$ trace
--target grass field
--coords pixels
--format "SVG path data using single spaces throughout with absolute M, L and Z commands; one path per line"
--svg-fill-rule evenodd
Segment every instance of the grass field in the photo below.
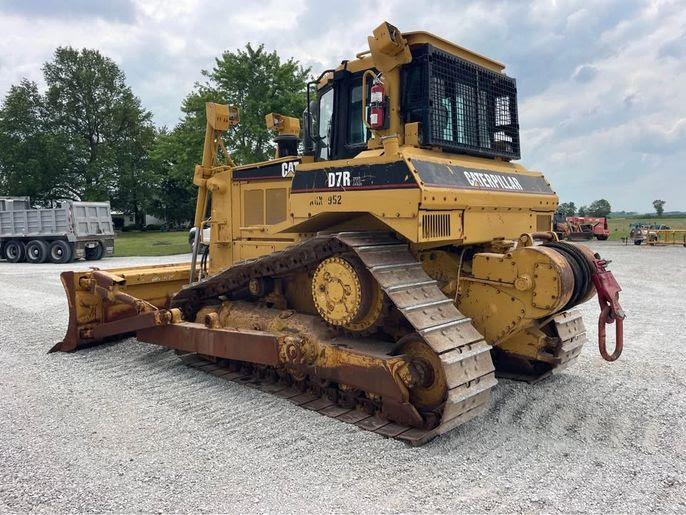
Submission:
M 189 252 L 188 235 L 188 231 L 180 231 L 178 232 L 130 232 L 118 233 L 115 242 L 115 248 L 114 255 L 117 257 L 140 256 L 158 256 L 187 253 Z
M 686 217 L 680 218 L 673 218 L 665 217 L 661 218 L 655 217 L 631 217 L 627 218 L 621 217 L 616 218 L 608 218 L 608 224 L 610 231 L 610 240 L 621 240 L 621 239 L 629 236 L 629 224 L 634 223 L 663 224 L 675 229 L 686 229 Z
M 186 253 L 190 252 L 188 241 L 188 232 L 184 231 L 176 232 L 132 232 L 118 233 L 115 243 L 115 256 L 119 257 L 138 256 L 160 256 Z M 659 218 L 655 217 L 635 218 L 618 217 L 608 219 L 611 240 L 620 240 L 629 235 L 629 224 L 637 222 L 666 224 L 674 229 L 686 229 L 686 218 Z

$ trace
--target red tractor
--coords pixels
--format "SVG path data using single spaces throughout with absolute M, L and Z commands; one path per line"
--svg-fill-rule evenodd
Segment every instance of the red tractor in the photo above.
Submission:
M 560 239 L 575 240 L 575 241 L 584 240 L 591 240 L 594 236 L 599 240 L 607 240 L 610 233 L 606 217 L 590 217 L 570 216 L 565 218 L 562 214 L 557 213 L 555 217 L 554 229 Z
M 587 217 L 573 216 L 571 217 L 567 217 L 567 222 L 577 223 L 582 226 L 591 226 L 593 235 L 599 240 L 607 240 L 610 234 L 610 231 L 608 227 L 607 218 L 603 217 Z

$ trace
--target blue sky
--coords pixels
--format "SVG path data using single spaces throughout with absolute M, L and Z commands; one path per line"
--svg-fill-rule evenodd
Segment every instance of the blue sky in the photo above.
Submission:
M 686 210 L 686 1 L 614 1 L 419 1 L 393 0 L 332 2 L 299 0 L 248 2 L 145 0 L 0 0 L 0 95 L 23 77 L 42 82 L 40 68 L 58 45 L 97 48 L 120 64 L 133 90 L 153 113 L 157 124 L 172 126 L 178 121 L 180 101 L 224 50 L 242 47 L 246 42 L 263 43 L 284 57 L 294 57 L 319 72 L 365 48 L 367 34 L 381 21 L 388 20 L 404 31 L 427 30 L 506 64 L 506 73 L 517 78 L 522 136 L 522 165 L 544 172 L 563 200 L 585 205 L 598 198 L 607 198 L 615 209 L 650 211 L 652 199 L 665 199 L 667 210 Z

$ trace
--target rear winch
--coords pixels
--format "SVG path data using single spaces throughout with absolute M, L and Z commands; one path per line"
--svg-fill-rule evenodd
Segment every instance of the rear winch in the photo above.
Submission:
M 601 310 L 598 323 L 599 352 L 605 361 L 614 361 L 620 357 L 623 349 L 623 322 L 625 315 L 619 303 L 619 294 L 621 288 L 611 272 L 605 268 L 609 261 L 603 260 L 598 253 L 594 254 L 586 247 L 563 242 L 550 242 L 542 245 L 555 249 L 566 258 L 573 270 L 575 279 L 574 292 L 565 310 L 588 300 L 593 293 L 592 284 L 597 292 Z M 606 347 L 606 325 L 615 323 L 616 333 L 615 349 L 612 355 L 608 353 Z

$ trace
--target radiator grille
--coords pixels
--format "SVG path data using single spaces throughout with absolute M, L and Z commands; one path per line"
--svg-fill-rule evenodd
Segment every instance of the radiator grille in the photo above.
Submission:
M 445 239 L 451 237 L 451 213 L 430 213 L 422 215 L 422 237 L 424 240 Z

